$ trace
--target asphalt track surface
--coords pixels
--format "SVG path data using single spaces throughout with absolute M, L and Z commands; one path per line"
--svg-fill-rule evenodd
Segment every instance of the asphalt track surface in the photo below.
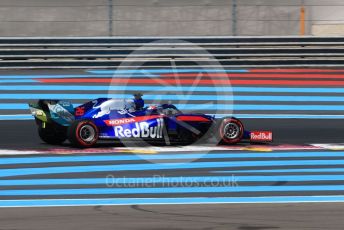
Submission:
M 152 205 L 112 206 L 71 207 L 37 208 L 21 208 L 0 209 L 0 221 L 2 229 L 32 229 L 43 230 L 50 229 L 54 230 L 67 229 L 83 229 L 87 230 L 102 229 L 132 229 L 155 230 L 177 230 L 181 229 L 204 230 L 214 229 L 215 230 L 272 230 L 276 229 L 291 230 L 307 229 L 312 230 L 336 229 L 341 230 L 343 225 L 342 213 L 344 208 L 342 204 L 328 203 L 310 203 L 306 204 L 219 204 L 213 205 L 209 204 L 205 205 Z
M 274 144 L 302 144 L 325 143 L 342 143 L 344 136 L 343 128 L 344 126 L 344 120 L 338 119 L 329 120 L 305 119 L 242 119 L 246 130 L 269 130 L 273 131 L 274 137 Z M 37 128 L 33 120 L 27 121 L 0 121 L 1 132 L 2 140 L 0 144 L 0 148 L 9 149 L 48 149 L 52 147 L 44 143 L 40 140 L 37 134 Z M 99 146 L 111 146 L 111 142 L 109 141 Z M 64 147 L 70 147 L 68 142 L 64 143 Z
M 233 150 L 204 149 L 203 145 L 186 151 L 169 152 L 161 148 L 155 153 L 120 147 L 108 143 L 99 145 L 91 154 L 74 148 L 74 153 L 67 154 L 60 149 L 72 149 L 67 142 L 62 146 L 52 146 L 44 144 L 39 140 L 33 120 L 14 120 L 0 121 L 1 148 L 0 167 L 0 229 L 171 229 L 235 229 L 242 230 L 287 229 L 343 229 L 344 192 L 344 148 L 305 149 L 313 144 L 329 143 L 342 145 L 344 136 L 342 119 L 301 119 L 302 113 L 316 115 L 343 115 L 341 110 L 320 110 L 322 105 L 340 106 L 341 101 L 317 103 L 313 110 L 304 111 L 283 109 L 280 113 L 298 115 L 299 119 L 249 119 L 243 119 L 246 128 L 250 130 L 272 130 L 274 134 L 274 143 L 270 145 L 256 145 L 252 147 L 248 142 L 237 146 L 241 149 Z M 8 82 L 5 77 L 1 82 L 4 87 L 17 87 L 17 84 L 37 84 L 21 78 L 19 82 Z M 3 103 L 25 103 L 26 99 L 20 99 L 23 95 L 16 94 L 12 99 L 2 99 Z M 295 145 L 298 150 L 269 150 L 271 146 Z M 3 115 L 22 114 L 27 112 L 23 109 L 8 110 L 4 106 Z M 305 103 L 292 101 L 294 109 Z M 282 107 L 287 102 L 269 102 Z M 256 115 L 256 110 L 239 112 Z M 2 75 L 13 75 L 19 72 L 2 72 Z M 43 72 L 31 71 L 31 75 L 39 75 Z M 69 71 L 68 74 L 80 74 L 80 71 Z M 49 71 L 51 75 L 62 73 L 58 71 Z M 263 111 L 272 114 L 276 114 L 276 110 Z M 47 80 L 42 87 L 50 86 Z M 295 96 L 304 96 L 304 93 L 296 93 Z M 320 96 L 312 91 L 311 96 Z M 331 88 L 321 88 L 320 90 L 331 90 Z M 49 151 L 58 147 L 59 151 Z M 37 150 L 39 154 L 29 154 Z M 333 96 L 332 92 L 324 95 Z M 14 153 L 25 153 L 18 156 Z M 51 93 L 48 89 L 43 93 Z

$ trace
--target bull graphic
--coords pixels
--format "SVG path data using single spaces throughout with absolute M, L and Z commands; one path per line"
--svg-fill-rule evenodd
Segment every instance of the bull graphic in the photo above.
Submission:
M 105 115 L 110 114 L 111 111 L 114 110 L 118 110 L 118 104 L 115 102 L 119 102 L 117 100 L 113 99 L 106 101 L 102 103 L 98 106 L 93 106 L 94 109 L 100 109 L 100 111 L 96 114 L 91 117 L 93 118 L 99 118 Z

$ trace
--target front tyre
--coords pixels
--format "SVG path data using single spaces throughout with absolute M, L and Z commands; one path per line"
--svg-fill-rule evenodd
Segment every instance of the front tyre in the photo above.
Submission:
M 235 118 L 226 118 L 222 120 L 222 121 L 219 128 L 219 135 L 222 142 L 226 144 L 235 144 L 239 143 L 242 139 L 244 134 L 244 127 L 241 121 Z
M 68 140 L 70 141 L 73 146 L 81 148 L 87 148 L 92 147 L 97 143 L 99 135 L 98 129 L 94 123 L 92 121 L 88 120 L 75 120 L 69 128 L 68 133 Z

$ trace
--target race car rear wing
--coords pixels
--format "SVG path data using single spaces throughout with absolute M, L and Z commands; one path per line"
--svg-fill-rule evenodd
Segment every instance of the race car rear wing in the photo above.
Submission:
M 32 115 L 37 119 L 47 123 L 51 122 L 55 122 L 61 125 L 65 126 L 69 126 L 75 119 L 73 106 L 71 102 L 67 101 L 59 100 L 41 99 L 36 103 L 30 103 L 29 106 Z

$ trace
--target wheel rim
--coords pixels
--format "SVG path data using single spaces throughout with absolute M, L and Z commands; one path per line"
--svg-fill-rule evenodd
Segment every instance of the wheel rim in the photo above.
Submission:
M 228 139 L 236 139 L 240 134 L 240 129 L 239 125 L 238 125 L 234 123 L 229 123 L 225 125 L 224 130 L 224 137 Z
M 90 125 L 85 125 L 80 129 L 79 134 L 80 138 L 85 142 L 91 142 L 93 141 L 95 137 L 95 133 L 96 133 L 94 128 Z

